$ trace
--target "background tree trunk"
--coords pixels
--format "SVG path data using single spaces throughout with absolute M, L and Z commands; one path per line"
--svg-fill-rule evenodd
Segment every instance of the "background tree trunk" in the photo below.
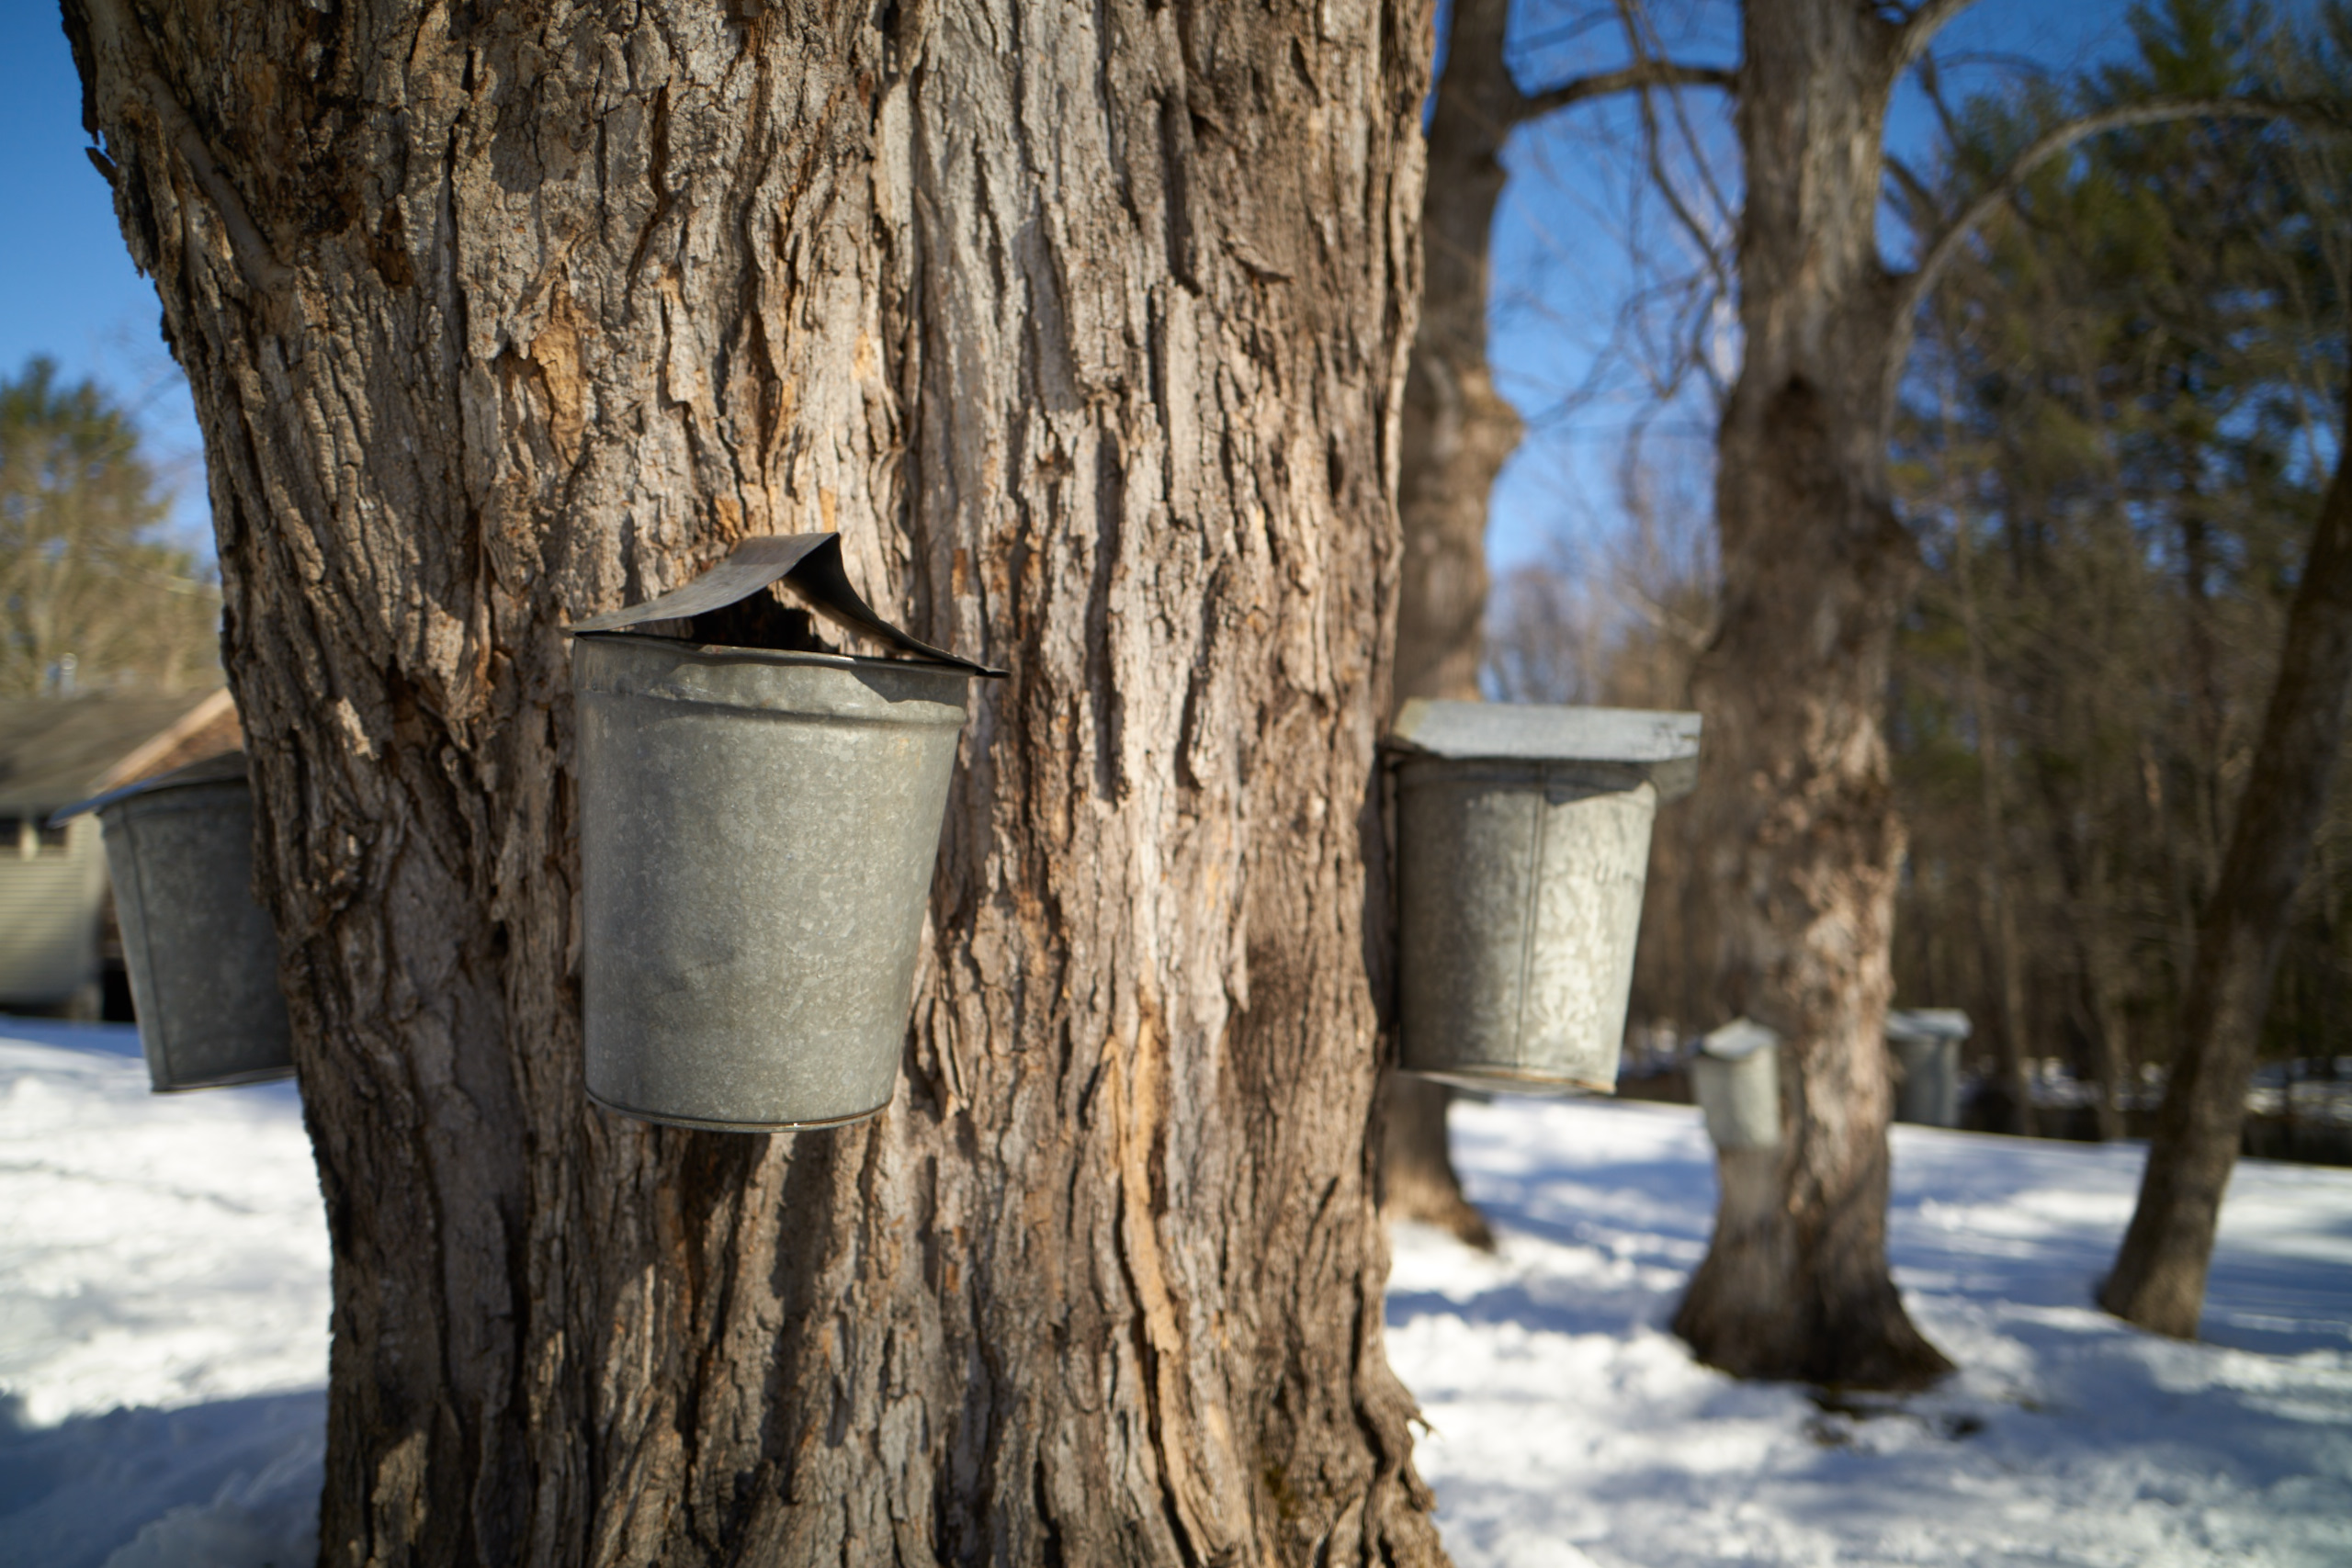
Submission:
M 2026 1065 L 2029 1044 L 2023 970 L 2014 897 L 2005 884 L 2009 836 L 2000 782 L 2000 734 L 1985 670 L 1984 635 L 1970 557 L 1969 532 L 1964 525 L 1953 530 L 1952 563 L 1966 640 L 1969 700 L 1983 762 L 1979 770 L 1984 838 L 1978 876 L 1986 934 L 1993 949 L 1995 981 L 2000 1009 L 1996 1029 L 1995 1075 L 1989 1131 L 2014 1135 L 2031 1135 L 2038 1128 Z
M 1893 512 L 1884 458 L 1883 368 L 1894 348 L 1897 287 L 1878 260 L 1875 233 L 1885 107 L 1903 62 L 1900 30 L 1873 9 L 1833 0 L 1752 0 L 1745 6 L 1737 117 L 1747 186 L 1738 254 L 1744 360 L 1719 432 L 1716 500 L 1723 581 L 1720 627 L 1693 680 L 1706 725 L 1702 788 L 1719 900 L 1721 1004 L 1781 1032 L 1784 1142 L 1769 1172 L 1719 1162 L 1724 1194 L 1715 1234 L 1673 1325 L 1703 1360 L 1738 1374 L 1889 1387 L 1919 1385 L 1951 1368 L 1908 1321 L 1890 1276 L 1884 1241 L 1891 1089 L 1883 1030 L 1890 998 L 1893 897 L 1903 847 L 1880 722 L 1896 622 L 1915 568 L 1915 550 Z M 1770 1202 L 1747 1189 L 1769 1181 Z
M 1457 0 L 1428 138 L 1428 177 L 1423 197 L 1424 290 L 1402 409 L 1401 521 L 1403 540 L 1394 696 L 1396 706 L 1414 696 L 1476 701 L 1488 583 L 1485 546 L 1488 502 L 1496 478 L 1521 437 L 1519 416 L 1494 389 L 1486 353 L 1489 246 L 1495 212 L 1505 181 L 1499 150 L 1524 106 L 1504 61 L 1509 0 Z M 1383 1208 L 1392 1215 L 1434 1224 L 1476 1247 L 1494 1245 L 1488 1224 L 1464 1196 L 1447 1141 L 1446 1116 L 1453 1091 L 1430 1080 L 1392 1071 L 1384 1079 Z
M 223 646 L 254 759 L 262 891 L 277 916 L 302 1088 L 333 1235 L 335 1298 L 322 1559 L 337 1563 L 1433 1562 L 1441 1557 L 1408 1455 L 1410 1401 L 1385 1362 L 1371 1156 L 1375 1022 L 1366 957 L 1384 944 L 1371 783 L 1397 568 L 1396 424 L 1415 308 L 1427 17 L 1417 4 L 1035 7 L 987 4 L 453 7 L 371 0 L 321 10 L 240 1 L 153 13 L 121 0 L 66 0 L 67 20 L 132 255 L 153 276 L 204 426 L 227 609 Z M 901 1092 L 878 1120 L 846 1131 L 769 1137 L 661 1130 L 591 1110 L 580 1089 L 576 818 L 564 621 L 681 583 L 743 535 L 837 527 L 868 596 L 922 636 L 1012 667 L 1009 682 L 978 685 L 939 864 Z
M 2278 958 L 2346 737 L 2347 694 L 2352 696 L 2352 479 L 2342 438 L 2337 461 L 2290 614 L 2278 671 L 2216 890 L 2200 915 L 2179 1043 L 2154 1130 L 2135 1213 L 2099 1300 L 2108 1310 L 2143 1328 L 2184 1338 L 2196 1336 L 2221 1204 L 2239 1150 L 2247 1087 Z M 2346 438 L 2352 438 L 2352 405 L 2348 405 Z

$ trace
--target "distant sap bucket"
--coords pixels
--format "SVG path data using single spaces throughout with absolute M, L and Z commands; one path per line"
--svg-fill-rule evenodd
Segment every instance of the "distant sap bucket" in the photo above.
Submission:
M 1697 715 L 1416 700 L 1407 703 L 1386 744 L 1393 783 L 1398 886 L 1400 1067 L 1481 1092 L 1613 1092 L 1656 807 L 1689 790 L 1694 779 L 1700 722 Z
M 1894 1121 L 1946 1128 L 1958 1126 L 1960 1048 L 1973 1031 L 1967 1013 L 1951 1009 L 1897 1010 L 1889 1013 L 1884 1034 L 1897 1063 Z
M 1781 1142 L 1778 1084 L 1779 1033 L 1743 1017 L 1709 1034 L 1701 1043 L 1690 1066 L 1692 1083 L 1710 1138 L 1720 1150 L 1735 1151 L 1775 1148 Z
M 841 576 L 837 535 L 753 539 L 686 589 L 574 626 L 585 939 L 582 963 L 587 1090 L 600 1105 L 634 1118 L 696 1128 L 752 1132 L 840 1125 L 875 1115 L 890 1100 L 903 1048 L 923 919 L 970 676 L 1000 673 L 920 643 L 876 618 Z M 784 579 L 817 612 L 918 658 L 870 659 L 650 636 L 651 625 L 719 611 Z
M 277 982 L 277 942 L 269 917 L 251 897 L 253 810 L 244 754 L 237 751 L 133 784 L 56 813 L 51 821 L 95 810 L 100 818 L 135 1014 L 154 1091 L 168 1092 L 280 1079 L 293 1073 L 289 1025 Z

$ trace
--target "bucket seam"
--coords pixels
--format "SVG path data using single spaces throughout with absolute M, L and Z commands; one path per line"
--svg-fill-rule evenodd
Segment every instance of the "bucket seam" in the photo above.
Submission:
M 1523 918 L 1512 1043 L 1514 1062 L 1523 1067 L 1530 1056 L 1526 1033 L 1526 1015 L 1537 923 L 1540 917 L 1544 852 L 1547 840 L 1549 767 L 1539 767 L 1534 803 L 1535 818 L 1525 908 Z

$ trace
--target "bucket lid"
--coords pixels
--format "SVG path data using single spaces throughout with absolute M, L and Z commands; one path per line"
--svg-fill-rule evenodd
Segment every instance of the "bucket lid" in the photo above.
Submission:
M 232 782 L 248 783 L 246 753 L 241 750 L 216 754 L 164 773 L 142 779 L 56 810 L 47 819 L 51 825 L 60 824 L 72 818 L 98 810 L 132 796 L 175 788 L 198 786 Z
M 1777 1047 L 1781 1038 L 1778 1032 L 1742 1016 L 1705 1035 L 1700 1042 L 1700 1050 L 1708 1055 L 1723 1061 L 1741 1061 L 1765 1049 Z
M 1004 678 L 1006 671 L 990 668 L 919 640 L 879 617 L 851 585 L 842 565 L 838 533 L 815 533 L 789 536 L 760 536 L 742 540 L 732 553 L 687 584 L 643 603 L 592 616 L 565 628 L 568 636 L 626 632 L 649 623 L 706 615 L 742 601 L 781 581 L 811 609 L 831 622 L 927 662 L 944 664 L 982 677 Z
M 1662 799 L 1677 799 L 1695 787 L 1702 721 L 1699 714 L 1575 706 L 1490 703 L 1417 698 L 1406 702 L 1385 742 L 1391 750 L 1460 761 L 1583 761 L 1629 767 L 1645 775 Z
M 1973 1032 L 1972 1021 L 1965 1011 L 1958 1009 L 1893 1010 L 1887 1016 L 1885 1032 L 1889 1041 L 1906 1042 L 1933 1041 L 1965 1041 Z

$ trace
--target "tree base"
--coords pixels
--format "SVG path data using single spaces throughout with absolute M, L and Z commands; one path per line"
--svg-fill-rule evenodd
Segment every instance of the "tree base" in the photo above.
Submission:
M 1393 1070 L 1385 1077 L 1383 1092 L 1385 1124 L 1380 1208 L 1385 1221 L 1408 1220 L 1435 1226 L 1477 1250 L 1492 1252 L 1497 1245 L 1492 1230 L 1478 1210 L 1465 1199 L 1451 1159 L 1445 1118 L 1453 1092 L 1443 1085 Z
M 1743 1379 L 1807 1382 L 1859 1391 L 1909 1393 L 1929 1387 L 1956 1369 L 1912 1324 L 1883 1265 L 1838 1249 L 1815 1247 L 1810 1268 L 1803 1267 L 1789 1215 L 1778 1200 L 1777 1150 L 1724 1151 L 1718 1157 L 1723 1193 L 1713 1240 L 1670 1325 L 1702 1363 Z

